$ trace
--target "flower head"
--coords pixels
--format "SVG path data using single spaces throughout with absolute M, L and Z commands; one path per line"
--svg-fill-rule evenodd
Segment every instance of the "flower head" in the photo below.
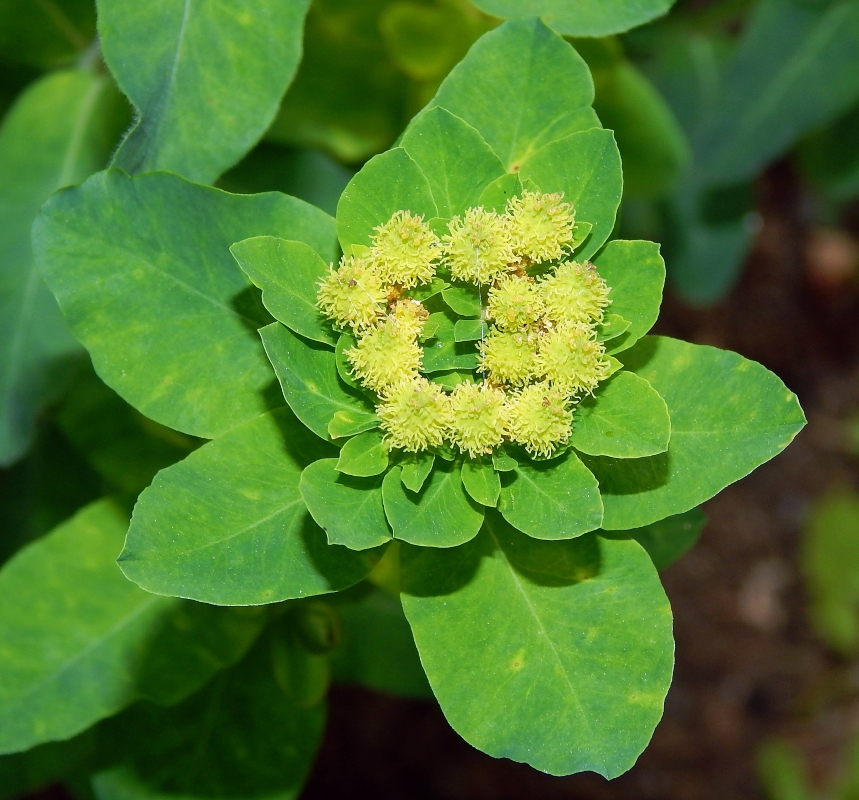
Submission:
M 536 322 L 543 315 L 543 300 L 531 278 L 515 275 L 507 275 L 499 280 L 489 292 L 488 305 L 488 318 L 494 321 L 499 329 L 509 331 L 525 330 Z
M 544 300 L 547 317 L 556 323 L 583 323 L 592 324 L 602 322 L 605 308 L 610 304 L 609 295 L 610 290 L 605 281 L 601 278 L 592 264 L 588 263 L 584 265 L 575 262 L 567 261 L 559 265 L 553 274 L 542 280 L 541 293 Z
M 522 385 L 528 382 L 535 373 L 536 367 L 536 334 L 524 332 L 505 332 L 492 329 L 489 334 L 480 344 L 481 364 L 483 371 L 487 372 L 494 382 L 500 384 Z
M 423 376 L 400 382 L 385 392 L 377 410 L 389 446 L 411 452 L 416 452 L 442 444 L 449 431 L 452 417 L 449 398 L 441 387 L 428 381 Z
M 418 376 L 423 352 L 416 340 L 416 334 L 398 322 L 395 317 L 388 317 L 382 324 L 361 334 L 358 339 L 356 346 L 344 352 L 352 368 L 352 373 L 367 387 L 379 393 L 393 385 Z
M 510 226 L 514 249 L 518 255 L 523 256 L 535 263 L 562 258 L 564 247 L 572 241 L 574 221 L 572 204 L 562 202 L 563 195 L 559 193 L 545 194 L 525 190 L 520 197 L 513 197 L 508 201 L 507 212 L 510 216 Z
M 419 301 L 407 298 L 401 298 L 393 308 L 390 317 L 394 323 L 403 333 L 413 337 L 419 336 L 429 315 L 427 311 Z
M 570 402 L 564 393 L 546 382 L 529 385 L 514 395 L 509 404 L 507 433 L 512 440 L 522 445 L 533 456 L 549 457 L 558 446 L 566 443 L 572 430 L 572 410 Z
M 408 211 L 397 211 L 389 221 L 375 228 L 370 254 L 370 258 L 384 281 L 407 288 L 429 282 L 435 273 L 440 254 L 439 239 L 422 217 L 413 215 Z
M 472 458 L 489 453 L 502 442 L 506 425 L 507 409 L 505 403 L 506 397 L 505 392 L 487 385 L 464 382 L 457 385 L 450 396 L 452 440 L 462 452 L 466 452 Z
M 351 327 L 358 330 L 372 326 L 384 312 L 387 295 L 386 290 L 378 273 L 366 257 L 344 257 L 335 271 L 332 267 L 320 283 L 317 300 L 320 310 L 342 328 Z
M 480 284 L 489 283 L 508 270 L 509 266 L 517 260 L 513 250 L 508 218 L 493 211 L 487 211 L 480 207 L 468 209 L 463 217 L 454 217 L 448 225 L 449 233 L 443 237 L 443 248 L 454 279 Z
M 592 328 L 582 323 L 576 324 L 564 323 L 552 329 L 541 337 L 536 362 L 536 371 L 547 379 L 551 385 L 567 395 L 583 392 L 591 393 L 601 381 L 607 379 L 610 369 L 610 363 L 605 354 L 605 346 L 595 340 Z

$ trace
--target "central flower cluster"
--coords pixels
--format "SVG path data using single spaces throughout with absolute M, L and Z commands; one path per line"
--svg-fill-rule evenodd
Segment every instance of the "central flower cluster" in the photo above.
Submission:
M 504 214 L 476 207 L 451 220 L 440 238 L 421 217 L 400 210 L 376 230 L 369 248 L 357 248 L 321 281 L 317 305 L 338 329 L 352 333 L 358 342 L 345 353 L 353 376 L 378 396 L 377 409 L 389 446 L 415 452 L 450 443 L 472 458 L 488 454 L 507 440 L 523 445 L 531 455 L 547 457 L 569 440 L 575 404 L 610 374 L 610 363 L 596 334 L 609 302 L 609 288 L 590 263 L 579 263 L 569 258 L 574 238 L 573 208 L 561 195 L 526 191 L 509 201 Z M 449 391 L 422 372 L 422 340 L 432 338 L 434 330 L 423 331 L 429 313 L 424 303 L 410 296 L 437 276 L 478 286 L 480 301 L 479 369 Z

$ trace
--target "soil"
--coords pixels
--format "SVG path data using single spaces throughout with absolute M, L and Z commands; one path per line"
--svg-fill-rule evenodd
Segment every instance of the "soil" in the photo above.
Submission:
M 709 521 L 696 548 L 662 575 L 676 618 L 677 666 L 665 713 L 651 744 L 631 771 L 611 782 L 590 774 L 555 779 L 506 760 L 496 761 L 471 748 L 450 729 L 436 704 L 384 696 L 355 688 L 336 687 L 331 694 L 329 724 L 323 747 L 302 800 L 369 798 L 376 800 L 645 800 L 752 800 L 763 797 L 755 772 L 755 756 L 761 742 L 772 735 L 789 738 L 803 750 L 818 783 L 826 784 L 839 769 L 847 740 L 859 726 L 859 667 L 830 654 L 809 628 L 797 549 L 810 506 L 832 485 L 848 483 L 859 489 L 859 455 L 850 455 L 843 421 L 859 409 L 859 207 L 847 211 L 839 231 L 815 227 L 810 193 L 800 185 L 787 163 L 770 169 L 759 183 L 760 233 L 741 282 L 726 301 L 709 310 L 694 310 L 669 293 L 657 332 L 732 349 L 771 368 L 798 394 L 810 423 L 784 453 L 704 505 Z M 31 800 L 65 800 L 54 787 Z

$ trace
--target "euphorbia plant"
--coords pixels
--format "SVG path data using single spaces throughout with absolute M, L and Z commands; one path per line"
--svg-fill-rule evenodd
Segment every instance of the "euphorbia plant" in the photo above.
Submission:
M 171 428 L 211 440 L 157 477 L 138 499 L 119 564 L 127 577 L 148 592 L 224 606 L 286 604 L 289 634 L 273 660 L 294 688 L 297 720 L 325 694 L 294 678 L 326 650 L 325 614 L 303 598 L 336 593 L 367 580 L 400 597 L 430 686 L 452 726 L 475 747 L 559 775 L 590 769 L 611 778 L 631 767 L 661 716 L 674 662 L 670 609 L 653 562 L 642 545 L 657 523 L 678 530 L 695 507 L 779 452 L 805 423 L 796 399 L 773 374 L 733 353 L 648 334 L 658 315 L 665 269 L 656 244 L 610 240 L 623 186 L 619 153 L 591 108 L 593 87 L 588 69 L 570 45 L 535 19 L 507 23 L 480 39 L 392 149 L 370 160 L 346 187 L 334 218 L 284 194 L 234 196 L 160 172 L 133 177 L 112 169 L 52 198 L 37 222 L 34 241 L 41 270 L 102 379 L 147 416 Z M 114 790 L 157 780 L 137 763 L 96 783 Z M 320 733 L 316 717 L 291 732 L 305 743 Z M 29 744 L 75 733 L 82 725 L 47 735 L 35 725 Z M 91 713 L 90 723 L 122 706 L 116 703 Z

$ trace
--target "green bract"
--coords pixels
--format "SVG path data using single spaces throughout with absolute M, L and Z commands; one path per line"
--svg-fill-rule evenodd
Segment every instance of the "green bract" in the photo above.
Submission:
M 665 273 L 657 245 L 643 241 L 609 241 L 621 196 L 623 171 L 614 138 L 596 119 L 590 71 L 570 45 L 534 18 L 507 22 L 480 39 L 393 148 L 369 160 L 345 188 L 334 218 L 283 194 L 235 196 L 159 172 L 133 177 L 112 169 L 50 199 L 34 228 L 36 260 L 77 338 L 89 349 L 99 375 L 126 400 L 164 425 L 211 440 L 160 474 L 137 501 L 119 564 L 126 576 L 150 593 L 228 606 L 297 601 L 284 607 L 311 610 L 295 630 L 313 655 L 329 647 L 321 598 L 352 603 L 370 581 L 399 597 L 429 683 L 451 725 L 477 748 L 559 775 L 588 769 L 613 778 L 633 765 L 660 718 L 674 663 L 670 608 L 656 572 L 689 545 L 700 524 L 695 507 L 781 451 L 805 423 L 796 398 L 766 369 L 733 353 L 647 335 L 658 315 Z M 315 704 L 327 680 L 285 646 L 273 663 Z M 398 602 L 382 610 L 352 605 L 353 637 L 379 615 L 407 650 Z M 98 778 L 100 798 L 150 780 L 144 760 Z M 425 692 L 411 651 L 407 674 L 390 676 L 390 684 Z M 353 663 L 342 671 L 381 683 L 381 670 Z M 204 698 L 184 710 L 178 705 L 165 719 L 204 713 Z M 24 748 L 34 740 L 11 729 L 6 749 Z M 291 726 L 316 736 L 318 713 Z M 224 693 L 240 705 L 243 691 L 226 677 Z M 149 695 L 136 684 L 122 687 L 121 699 Z M 81 714 L 95 720 L 108 705 L 95 703 Z M 71 735 L 83 725 L 66 724 L 53 737 Z M 177 778 L 174 789 L 190 796 L 193 789 Z

